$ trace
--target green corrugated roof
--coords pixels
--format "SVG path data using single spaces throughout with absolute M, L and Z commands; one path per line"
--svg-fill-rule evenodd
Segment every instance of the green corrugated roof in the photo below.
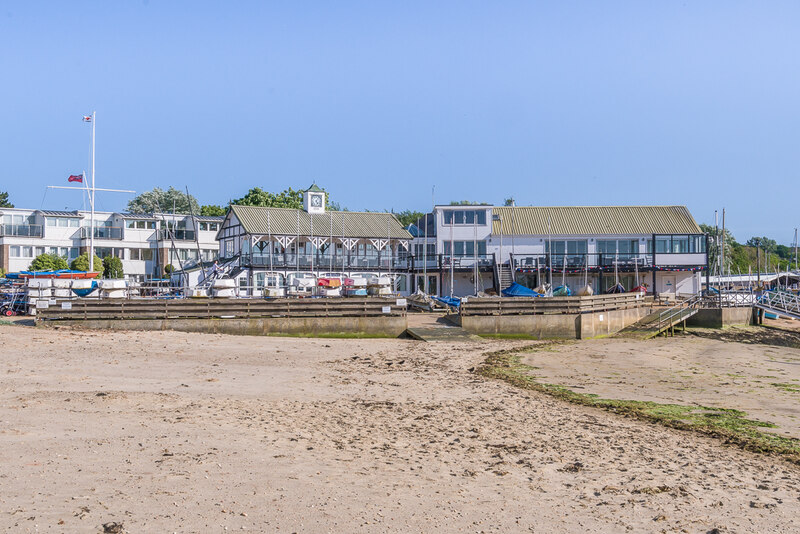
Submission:
M 495 207 L 492 212 L 502 218 L 502 233 L 506 235 L 518 235 L 625 234 L 698 234 L 703 233 L 685 206 L 570 206 L 566 207 Z M 493 234 L 501 234 L 501 221 L 493 220 Z M 512 208 L 513 210 L 513 229 L 512 226 Z
M 373 212 L 349 212 L 333 211 L 312 215 L 302 210 L 283 208 L 274 208 L 232 205 L 231 209 L 242 225 L 247 233 L 255 235 L 296 235 L 298 231 L 298 215 L 299 217 L 299 235 L 310 235 L 313 223 L 314 235 L 321 236 L 330 235 L 357 238 L 379 238 L 412 239 L 411 235 L 400 223 L 394 214 Z

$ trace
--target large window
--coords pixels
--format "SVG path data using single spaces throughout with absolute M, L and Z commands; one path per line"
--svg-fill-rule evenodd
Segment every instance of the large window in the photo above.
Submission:
M 635 239 L 626 239 L 622 240 L 597 240 L 597 252 L 601 254 L 624 254 L 639 254 L 639 242 Z
M 46 217 L 46 225 L 49 227 L 80 227 L 80 218 L 58 217 Z
M 549 254 L 552 242 L 552 254 L 568 254 L 572 255 L 579 254 L 586 254 L 588 250 L 587 240 L 547 240 L 545 243 L 545 252 Z
M 215 232 L 219 230 L 219 223 L 217 222 L 200 222 L 199 225 L 199 229 L 202 231 L 213 231 Z
M 485 241 L 478 241 L 477 243 L 474 241 L 455 241 L 452 243 L 453 253 L 455 256 L 461 255 L 472 256 L 476 254 L 481 255 L 486 255 L 486 245 Z M 451 241 L 444 241 L 444 254 L 450 254 L 451 246 Z
M 130 248 L 129 251 L 129 260 L 152 261 L 153 257 L 153 249 L 149 248 Z
M 655 239 L 655 252 L 661 254 L 685 254 L 706 253 L 706 243 L 704 235 L 657 235 Z M 648 252 L 652 252 L 652 239 L 647 242 Z
M 429 257 L 435 256 L 435 244 L 428 244 L 426 245 L 420 243 L 414 244 L 414 255 L 420 260 L 425 254 Z
M 486 225 L 486 209 L 481 210 L 447 210 L 443 211 L 445 225 Z
M 126 220 L 126 227 L 132 229 L 155 229 L 156 224 L 155 221 L 143 220 Z

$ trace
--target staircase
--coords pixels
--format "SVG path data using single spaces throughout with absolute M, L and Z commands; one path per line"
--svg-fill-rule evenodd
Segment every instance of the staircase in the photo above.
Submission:
M 666 333 L 669 329 L 685 321 L 700 311 L 703 300 L 703 296 L 698 294 L 684 301 L 673 307 L 656 311 L 618 332 L 615 337 L 642 339 L 650 339 L 662 333 Z
M 497 263 L 498 274 L 499 290 L 507 289 L 514 281 L 514 275 L 512 269 L 508 263 Z
M 230 274 L 235 267 L 238 267 L 239 256 L 237 255 L 222 263 L 217 265 L 217 269 L 209 274 L 198 284 L 197 288 L 202 289 L 209 289 L 215 280 L 224 278 Z
M 789 317 L 800 320 L 800 297 L 790 292 L 777 290 L 768 291 L 763 294 L 756 300 L 755 307 L 770 313 Z

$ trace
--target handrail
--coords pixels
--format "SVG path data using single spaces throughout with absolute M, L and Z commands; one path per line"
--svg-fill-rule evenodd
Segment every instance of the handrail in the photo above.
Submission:
M 693 315 L 695 310 L 701 305 L 704 299 L 702 294 L 697 294 L 673 307 L 663 311 L 659 315 L 657 325 L 657 330 L 660 331 L 672 325 L 680 322 Z

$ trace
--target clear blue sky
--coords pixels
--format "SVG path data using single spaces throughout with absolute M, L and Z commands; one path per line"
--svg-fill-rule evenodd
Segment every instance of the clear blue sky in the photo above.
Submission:
M 315 180 L 348 209 L 428 209 L 434 183 L 437 203 L 463 199 L 498 203 L 513 195 L 520 205 L 686 204 L 699 222 L 713 222 L 713 210 L 727 207 L 729 226 L 740 241 L 763 233 L 788 245 L 800 220 L 798 211 L 800 56 L 800 2 L 512 2 L 381 2 L 328 2 L 74 1 L 3 1 L 0 5 L 0 61 L 3 126 L 0 130 L 0 186 L 19 207 L 81 208 L 80 193 L 45 191 L 46 184 L 66 184 L 66 177 L 87 168 L 89 137 L 80 115 L 98 110 L 97 177 L 100 186 L 144 190 L 157 186 L 186 186 L 202 202 L 223 204 L 257 185 L 268 190 L 305 187 Z M 102 209 L 123 209 L 127 196 L 106 193 L 98 203 Z

